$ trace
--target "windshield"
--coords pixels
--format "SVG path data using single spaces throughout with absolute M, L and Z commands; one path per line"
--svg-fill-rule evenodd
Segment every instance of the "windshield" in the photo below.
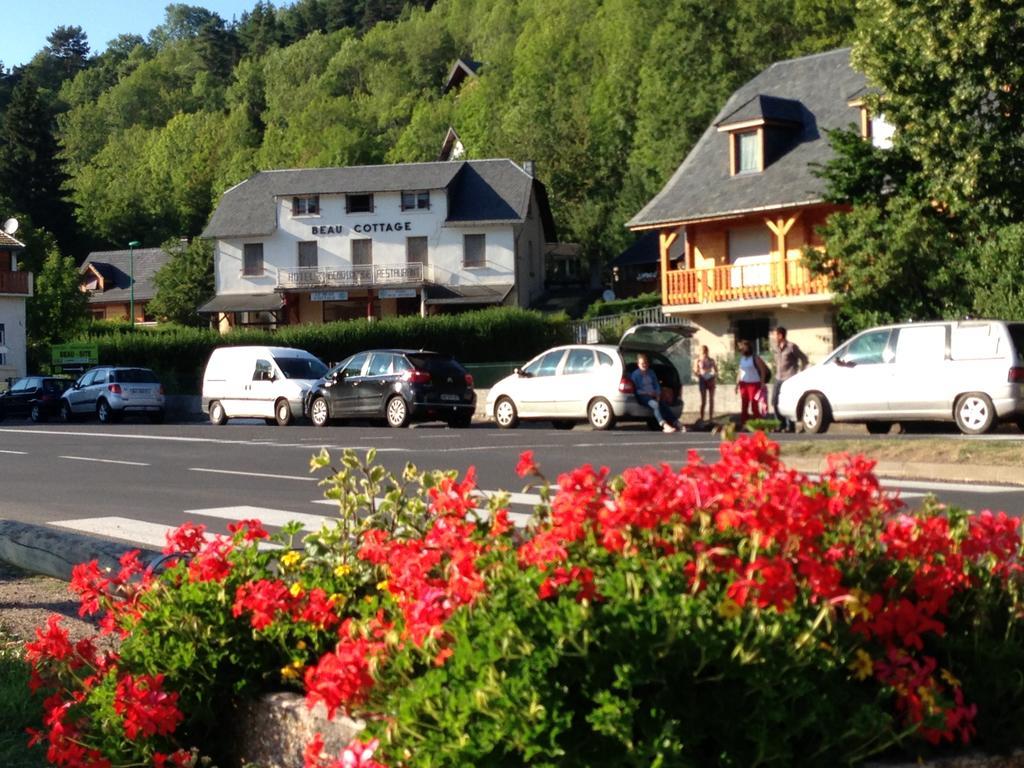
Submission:
M 110 380 L 122 383 L 159 383 L 157 378 L 153 371 L 146 369 L 122 369 L 113 371 Z
M 326 365 L 316 358 L 312 356 L 307 357 L 275 356 L 274 360 L 278 367 L 286 378 L 295 379 L 315 380 L 324 376 L 327 371 Z

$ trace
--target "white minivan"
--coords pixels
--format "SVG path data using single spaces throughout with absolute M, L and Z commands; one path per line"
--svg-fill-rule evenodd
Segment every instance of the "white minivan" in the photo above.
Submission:
M 1024 428 L 1024 323 L 994 320 L 969 320 L 912 323 L 873 328 L 863 331 L 835 350 L 828 358 L 784 381 L 779 396 L 779 412 L 788 418 L 801 421 L 806 432 L 823 433 L 832 421 L 865 423 L 870 433 L 887 433 L 894 422 L 923 421 L 953 421 L 964 434 L 982 434 L 999 422 L 1014 422 Z
M 263 418 L 268 422 L 284 426 L 303 416 L 303 400 L 310 387 L 327 372 L 327 366 L 315 356 L 301 349 L 265 346 L 236 346 L 214 348 L 204 372 L 201 405 L 213 424 L 222 425 L 230 418 Z

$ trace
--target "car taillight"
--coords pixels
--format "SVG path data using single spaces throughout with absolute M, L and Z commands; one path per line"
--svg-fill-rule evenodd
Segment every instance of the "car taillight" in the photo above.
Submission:
M 472 374 L 466 372 L 465 377 L 465 381 L 468 388 L 473 388 L 474 384 L 474 379 Z
M 635 387 L 631 379 L 623 376 L 620 380 L 618 388 L 619 392 L 629 394 L 635 393 Z
M 1008 374 L 1008 383 L 1024 383 L 1024 367 L 1016 366 L 1010 368 Z
M 431 374 L 427 371 L 415 370 L 406 372 L 403 376 L 403 379 L 411 383 L 418 384 L 425 384 L 430 382 L 431 378 Z
M 158 387 L 158 393 L 160 396 L 164 396 L 165 392 L 164 388 L 162 384 L 161 383 Z
M 122 394 L 122 389 L 120 385 L 115 383 L 116 384 L 108 384 L 108 391 L 113 394 L 120 395 Z

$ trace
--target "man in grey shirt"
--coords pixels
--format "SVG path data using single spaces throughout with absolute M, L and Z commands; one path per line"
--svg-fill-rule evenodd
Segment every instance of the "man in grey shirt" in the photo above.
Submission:
M 780 414 L 778 408 L 779 395 L 783 382 L 788 379 L 808 365 L 808 358 L 797 345 L 787 340 L 787 329 L 782 326 L 777 326 L 774 332 L 775 336 L 775 343 L 773 347 L 776 374 L 773 386 L 771 403 L 776 416 L 780 423 L 780 430 L 787 432 L 795 432 L 795 423 L 787 419 Z

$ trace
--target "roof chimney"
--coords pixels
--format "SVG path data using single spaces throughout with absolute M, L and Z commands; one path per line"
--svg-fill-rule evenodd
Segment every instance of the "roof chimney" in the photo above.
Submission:
M 525 173 L 532 178 L 536 177 L 535 176 L 535 162 L 532 160 L 524 160 L 522 167 Z

